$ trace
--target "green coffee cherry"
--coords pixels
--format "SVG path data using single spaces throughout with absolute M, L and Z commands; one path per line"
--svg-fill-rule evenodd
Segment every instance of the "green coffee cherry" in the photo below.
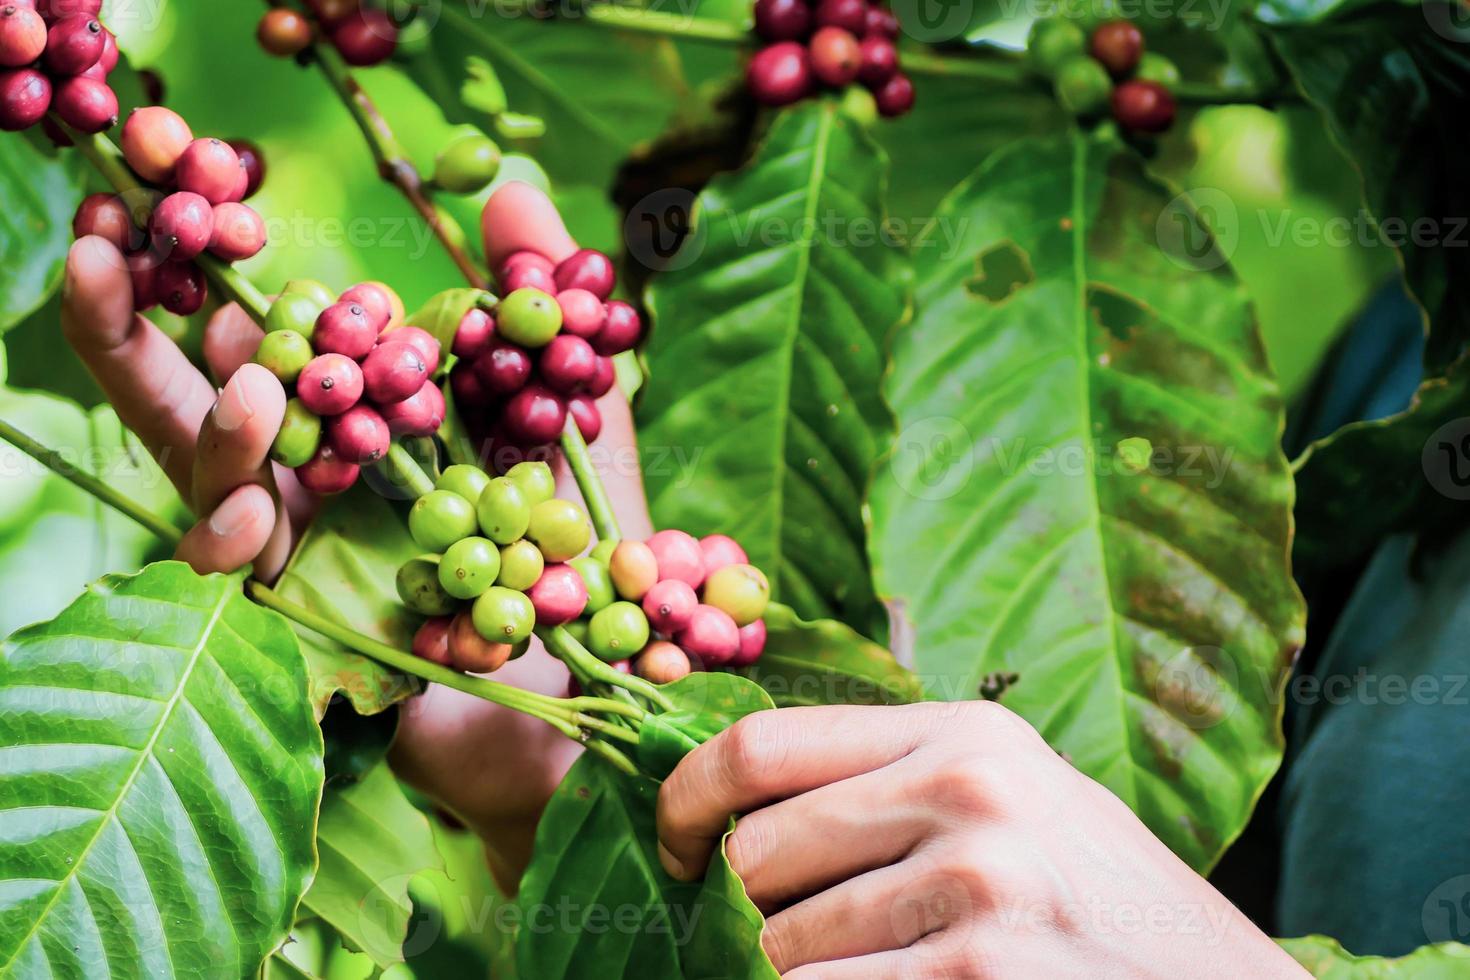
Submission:
M 265 330 L 269 333 L 280 331 L 293 331 L 309 339 L 313 336 L 316 319 L 327 306 L 319 304 L 315 298 L 297 293 L 287 293 L 281 295 L 272 305 L 267 313 L 264 324 Z
M 1049 79 L 1055 77 L 1062 64 L 1069 59 L 1083 54 L 1086 43 L 1085 33 L 1074 21 L 1060 18 L 1043 18 L 1034 22 L 1029 35 L 1026 54 L 1028 65 L 1036 75 Z
M 396 581 L 397 592 L 404 605 L 412 611 L 425 616 L 439 616 L 451 614 L 457 607 L 456 600 L 444 590 L 439 579 L 439 569 L 440 559 L 438 555 L 426 554 L 409 560 L 403 564 L 397 572 Z
M 473 504 L 477 503 L 481 494 L 491 478 L 476 466 L 463 464 L 454 464 L 445 469 L 436 482 L 435 489 L 444 490 L 455 493 Z
M 419 498 L 410 509 L 408 522 L 410 533 L 416 543 L 427 551 L 442 552 L 456 542 L 474 534 L 476 529 L 475 507 L 459 495 L 448 491 L 434 490 Z
M 541 290 L 529 286 L 514 291 L 502 299 L 496 310 L 496 332 L 502 338 L 526 348 L 540 348 L 546 346 L 560 331 L 563 319 L 561 309 L 553 297 Z
M 481 531 L 487 538 L 501 545 L 508 545 L 523 537 L 527 530 L 532 509 L 520 487 L 505 476 L 487 482 L 477 500 L 475 511 Z
M 611 604 L 592 616 L 589 624 L 587 644 L 589 650 L 604 661 L 613 662 L 629 657 L 643 649 L 649 640 L 650 630 L 647 617 L 638 606 L 630 602 L 620 601 Z
M 600 562 L 605 566 L 609 564 L 612 555 L 616 549 L 617 543 L 612 541 L 603 540 L 598 542 L 593 548 L 589 554 L 590 557 Z
M 539 503 L 531 509 L 529 526 L 524 535 L 540 549 L 547 562 L 565 562 L 580 554 L 590 544 L 591 530 L 585 511 L 572 502 L 553 498 Z
M 332 289 L 322 282 L 311 279 L 294 279 L 287 282 L 282 291 L 282 295 L 298 295 L 307 296 L 317 303 L 321 310 L 337 302 L 338 296 Z
M 499 147 L 489 138 L 477 133 L 464 136 L 451 143 L 436 159 L 433 179 L 438 186 L 452 193 L 463 194 L 475 194 L 482 190 L 494 180 L 500 169 L 501 155 Z
M 1057 98 L 1064 108 L 1078 116 L 1097 116 L 1108 109 L 1112 88 L 1112 82 L 1105 68 L 1095 59 L 1084 55 L 1068 59 L 1059 67 L 1055 80 L 1055 90 Z
M 293 468 L 304 464 L 316 454 L 321 441 L 322 427 L 320 418 L 310 412 L 298 398 L 292 398 L 287 401 L 280 429 L 272 445 L 270 455 L 274 461 L 284 466 Z
M 524 592 L 530 589 L 540 577 L 544 570 L 545 562 L 540 550 L 532 543 L 523 539 L 504 546 L 500 552 L 500 572 L 495 584 L 504 587 Z
M 589 620 L 585 618 L 580 618 L 565 624 L 563 628 L 568 632 L 577 643 L 586 648 L 588 640 L 589 624 Z
M 476 599 L 472 608 L 473 625 L 483 638 L 490 642 L 515 644 L 530 637 L 535 624 L 535 610 L 529 597 L 518 591 L 493 585 Z
M 448 547 L 439 564 L 439 582 L 446 592 L 458 599 L 466 600 L 476 598 L 494 583 L 500 571 L 501 562 L 499 549 L 490 541 L 482 537 L 472 536 L 458 541 Z
M 556 487 L 554 475 L 549 465 L 543 461 L 525 461 L 515 465 L 506 473 L 506 478 L 517 485 L 523 492 L 529 505 L 534 506 L 554 497 Z
M 279 379 L 284 386 L 294 383 L 302 371 L 315 355 L 310 343 L 305 336 L 293 330 L 279 330 L 265 335 L 258 348 L 254 358 L 255 363 L 262 365 Z
M 616 597 L 607 566 L 591 556 L 572 559 L 569 564 L 578 572 L 587 588 L 588 601 L 583 614 L 593 614 L 613 603 Z
M 1168 58 L 1155 52 L 1145 51 L 1142 55 L 1133 77 L 1138 80 L 1151 81 L 1172 89 L 1180 82 L 1181 76 L 1178 67 Z

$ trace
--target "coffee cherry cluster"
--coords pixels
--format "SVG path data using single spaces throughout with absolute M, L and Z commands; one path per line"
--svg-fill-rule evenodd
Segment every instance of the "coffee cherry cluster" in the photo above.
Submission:
M 292 393 L 271 456 L 279 464 L 293 468 L 302 485 L 319 494 L 341 493 L 356 483 L 361 466 L 375 463 L 388 453 L 393 436 L 425 437 L 435 434 L 445 418 L 445 400 L 432 378 L 440 363 L 440 344 L 427 331 L 405 324 L 403 303 L 392 289 L 378 282 L 359 283 L 337 297 L 321 283 L 300 279 L 289 284 L 267 313 L 265 333 L 253 360 L 269 369 Z
M 1175 117 L 1176 103 L 1171 89 L 1180 79 L 1178 68 L 1166 57 L 1145 50 L 1144 38 L 1137 26 L 1128 21 L 1109 21 L 1098 26 L 1088 38 L 1075 23 L 1057 18 L 1045 18 L 1034 23 L 1028 46 L 1028 56 L 1035 71 L 1052 80 L 1059 102 L 1078 117 L 1096 118 L 1109 111 L 1120 126 L 1130 133 L 1157 134 L 1169 129 Z
M 500 460 L 518 453 L 532 454 L 557 443 L 570 413 L 585 440 L 592 443 L 601 432 L 602 420 L 594 400 L 610 391 L 616 379 L 612 357 L 636 345 L 642 333 L 641 317 L 629 303 L 609 299 L 617 279 L 611 260 L 601 252 L 585 248 L 557 264 L 540 254 L 523 250 L 508 257 L 497 274 L 504 297 L 492 312 L 473 308 L 460 320 L 452 348 L 458 361 L 449 374 L 456 405 L 475 438 L 492 440 L 492 459 Z
M 754 25 L 757 35 L 768 44 L 756 53 L 747 67 L 747 86 L 757 101 L 770 106 L 786 106 L 814 93 L 820 86 L 838 90 L 856 82 L 872 91 L 879 114 L 888 117 L 902 116 L 913 106 L 915 95 L 911 80 L 901 72 L 895 40 L 899 22 L 879 0 L 757 0 L 754 5 Z
M 473 465 L 447 467 L 432 491 L 416 501 L 409 514 L 409 531 L 424 553 L 400 566 L 396 584 L 403 603 L 426 619 L 414 635 L 413 650 L 419 657 L 463 671 L 490 673 L 522 653 L 534 627 L 564 626 L 598 658 L 661 684 L 686 676 L 697 664 L 710 667 L 749 665 L 764 651 L 766 632 L 761 618 L 768 602 L 769 584 L 732 539 L 715 535 L 700 541 L 680 531 L 661 531 L 645 542 L 600 543 L 588 553 L 592 530 L 586 512 L 576 503 L 555 498 L 553 472 L 544 461 L 522 461 L 494 479 Z
M 383 11 L 360 4 L 357 0 L 309 0 L 308 5 L 322 33 L 348 64 L 359 67 L 377 65 L 392 56 L 397 46 L 399 31 L 392 19 Z M 294 57 L 311 45 L 316 38 L 316 26 L 302 13 L 288 7 L 271 8 L 261 19 L 257 28 L 257 40 L 268 53 L 281 57 Z
M 5 0 L 0 7 L 0 129 L 19 132 L 41 122 L 52 110 L 63 122 L 85 133 L 101 132 L 114 126 L 119 114 L 118 98 L 106 80 L 120 59 L 115 37 L 97 20 L 103 0 Z

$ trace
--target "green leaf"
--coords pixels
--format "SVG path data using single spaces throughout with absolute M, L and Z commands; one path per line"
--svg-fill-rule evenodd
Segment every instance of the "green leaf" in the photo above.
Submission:
M 350 948 L 365 952 L 381 968 L 404 960 L 403 948 L 413 910 L 408 887 L 414 874 L 443 867 L 427 818 L 408 800 L 385 762 L 378 764 L 359 782 L 329 787 L 323 798 L 317 830 L 320 867 L 302 905 L 331 925 Z
M 1119 795 L 1179 854 L 1196 868 L 1207 868 L 1238 833 L 1281 757 L 1280 694 L 1288 666 L 1302 641 L 1304 610 L 1288 568 L 1292 483 L 1278 444 L 1283 412 L 1247 300 L 1224 264 L 1204 271 L 1159 249 L 1160 230 L 1173 227 L 1167 193 L 1108 138 L 1073 135 L 1023 142 L 992 157 L 940 207 L 935 230 L 957 229 L 953 248 L 919 248 L 918 316 L 898 338 L 888 391 L 902 423 L 897 449 L 875 480 L 871 504 L 878 582 L 912 627 L 914 668 L 932 695 L 949 699 L 975 698 L 989 673 L 1019 674 L 1002 698 L 1079 767 Z
M 53 621 L 15 633 L 0 650 L 0 917 L 0 971 L 14 976 L 86 976 L 103 970 L 112 977 L 239 976 L 250 974 L 284 938 L 316 863 L 312 832 L 323 780 L 321 736 L 307 704 L 305 667 L 287 621 L 245 599 L 238 576 L 198 576 L 182 563 L 164 561 L 134 576 L 103 578 Z
M 1430 331 L 1425 363 L 1432 369 L 1444 368 L 1470 343 L 1470 189 L 1463 176 L 1470 167 L 1470 148 L 1464 140 L 1446 140 L 1443 135 L 1461 125 L 1470 104 L 1470 33 L 1454 3 L 1386 4 L 1355 8 L 1324 20 L 1316 4 L 1279 1 L 1270 7 L 1281 26 L 1269 32 L 1276 49 L 1308 99 L 1321 111 L 1337 143 L 1361 177 L 1365 206 L 1379 226 L 1373 242 L 1392 246 L 1400 255 L 1407 284 L 1427 314 Z
M 651 716 L 643 723 L 638 748 L 638 761 L 648 773 L 664 779 L 685 755 L 746 715 L 776 707 L 769 695 L 753 682 L 739 675 L 715 672 L 692 673 L 660 688 L 675 703 L 675 709 Z
M 768 693 L 779 706 L 831 704 L 897 704 L 918 701 L 925 697 L 922 683 L 887 650 L 844 625 L 830 620 L 804 621 L 786 606 L 772 604 L 764 616 L 768 632 L 767 646 L 759 661 L 745 673 Z
M 1317 935 L 1276 941 L 1315 977 L 1331 980 L 1437 980 L 1453 980 L 1464 977 L 1470 969 L 1470 947 L 1456 943 L 1444 943 L 1422 947 L 1407 955 L 1396 958 L 1357 956 L 1348 953 L 1335 939 Z
M 41 306 L 59 285 L 71 239 L 71 220 L 82 195 L 81 169 L 74 159 L 49 156 L 19 133 L 0 133 L 0 213 L 4 213 L 6 234 L 0 235 L 0 335 Z
M 469 288 L 453 288 L 436 294 L 421 308 L 408 318 L 407 322 L 428 332 L 438 340 L 442 348 L 447 352 L 452 346 L 455 334 L 463 317 L 483 299 L 489 296 L 484 290 Z
M 453 122 L 483 122 L 485 116 L 462 101 L 463 83 L 476 79 L 474 58 L 491 65 L 504 87 L 512 111 L 542 118 L 547 129 L 534 153 L 538 161 L 557 181 L 608 186 L 617 167 L 635 146 L 661 132 L 685 91 L 673 45 L 661 38 L 613 35 L 574 17 L 546 20 L 517 11 L 501 16 L 493 6 L 465 9 L 455 4 L 443 4 L 441 25 L 429 34 L 429 50 L 409 62 L 409 74 L 439 100 L 446 117 Z
M 388 502 L 362 483 L 347 493 L 330 499 L 313 521 L 275 588 L 280 595 L 332 620 L 405 651 L 410 649 L 416 624 L 397 595 L 395 576 L 402 563 L 420 552 L 407 532 L 405 521 Z M 384 710 L 418 691 L 416 682 L 303 627 L 298 630 L 309 670 L 311 702 L 319 719 L 338 690 L 346 694 L 357 712 L 370 715 Z
M 715 179 L 698 198 L 694 231 L 647 295 L 655 321 L 647 353 L 651 380 L 639 411 L 643 467 L 652 514 L 660 526 L 732 534 L 771 578 L 774 593 L 803 616 L 840 618 L 866 633 L 881 633 L 882 611 L 874 599 L 865 550 L 862 504 L 872 466 L 891 438 L 892 418 L 880 395 L 884 339 L 904 314 L 904 266 L 900 252 L 880 235 L 886 162 L 882 154 L 832 102 L 809 103 L 783 113 L 747 168 Z

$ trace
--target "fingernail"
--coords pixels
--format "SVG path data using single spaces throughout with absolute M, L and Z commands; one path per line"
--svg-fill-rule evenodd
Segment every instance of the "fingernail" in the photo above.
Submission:
M 235 536 L 255 521 L 256 515 L 247 495 L 234 495 L 225 500 L 210 517 L 208 523 L 211 530 L 215 535 L 222 538 Z
M 682 863 L 667 850 L 661 842 L 657 846 L 658 858 L 666 871 L 672 878 L 683 879 L 685 872 Z
M 245 397 L 243 384 L 227 384 L 223 390 L 215 411 L 215 424 L 224 431 L 235 431 L 252 418 L 255 413 Z

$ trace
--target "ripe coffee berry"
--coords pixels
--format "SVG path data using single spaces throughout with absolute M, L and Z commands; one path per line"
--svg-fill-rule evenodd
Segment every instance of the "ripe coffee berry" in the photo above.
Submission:
M 810 40 L 809 49 L 812 72 L 823 83 L 832 87 L 841 87 L 849 84 L 857 78 L 861 62 L 861 49 L 855 36 L 843 28 L 832 26 L 825 26 L 818 29 Z
M 556 266 L 554 274 L 555 284 L 558 290 L 582 289 L 587 291 L 605 301 L 611 293 L 616 281 L 616 273 L 610 258 L 603 253 L 592 249 L 581 249 Z
M 668 529 L 654 533 L 647 542 L 657 561 L 660 581 L 677 578 L 697 590 L 702 584 L 706 574 L 703 563 L 703 553 L 697 540 L 682 530 Z
M 363 392 L 363 379 L 361 369 L 353 359 L 338 353 L 326 353 L 315 357 L 302 371 L 297 382 L 297 395 L 311 412 L 319 416 L 333 416 L 346 411 L 359 401 Z
M 1163 86 L 1151 81 L 1131 80 L 1122 83 L 1115 88 L 1111 97 L 1113 113 L 1120 126 L 1129 131 L 1154 134 L 1167 130 L 1174 120 L 1176 109 L 1175 101 L 1171 93 Z
M 868 8 L 865 17 L 865 34 L 886 37 L 892 39 L 897 37 L 899 32 L 899 24 L 897 19 L 891 11 L 883 7 L 873 5 Z
M 626 302 L 615 300 L 606 304 L 606 317 L 603 327 L 591 340 L 592 347 L 600 355 L 611 356 L 634 347 L 640 339 L 642 331 L 641 319 L 635 309 Z
M 812 21 L 812 11 L 806 0 L 756 0 L 753 11 L 755 31 L 759 37 L 768 42 L 801 40 L 808 34 Z
M 108 193 L 96 193 L 85 198 L 75 214 L 72 225 L 74 236 L 78 238 L 94 235 L 105 239 L 121 252 L 136 251 L 143 244 L 143 236 L 133 223 L 126 206 L 120 198 Z
M 820 0 L 816 7 L 815 22 L 818 27 L 834 26 L 847 31 L 854 35 L 862 35 L 866 30 L 868 4 L 863 0 Z
M 391 439 L 387 424 L 375 409 L 366 404 L 358 403 L 340 414 L 326 419 L 324 425 L 326 437 L 333 449 L 339 457 L 361 465 L 371 464 L 382 458 L 388 451 Z
M 326 309 L 318 316 L 312 336 L 313 345 L 319 353 L 337 353 L 356 360 L 364 358 L 373 348 L 378 335 L 378 330 L 368 316 L 363 307 L 349 301 L 339 301 Z
M 55 76 L 77 75 L 95 65 L 101 57 L 105 44 L 103 27 L 95 18 L 88 15 L 76 14 L 61 18 L 53 23 L 49 31 L 45 49 L 44 62 L 47 71 Z
M 515 394 L 506 405 L 503 420 L 508 435 L 520 445 L 533 446 L 556 442 L 566 424 L 566 404 L 560 397 L 541 385 L 531 384 Z
M 627 602 L 614 602 L 592 615 L 588 631 L 588 650 L 607 663 L 627 658 L 641 651 L 648 642 L 650 633 L 648 619 L 637 605 Z
M 658 632 L 670 635 L 688 626 L 699 603 L 695 590 L 685 582 L 675 579 L 669 579 L 656 583 L 642 598 L 642 609 L 649 621 Z
M 428 368 L 419 350 L 409 343 L 393 341 L 381 344 L 371 350 L 361 363 L 367 397 L 377 403 L 388 404 L 403 400 L 417 393 L 429 376 Z
M 438 386 L 431 381 L 425 381 L 417 393 L 404 400 L 379 406 L 379 412 L 387 423 L 392 434 L 398 436 L 423 437 L 434 435 L 443 424 L 447 409 L 444 397 Z
M 215 207 L 213 211 L 213 222 L 208 251 L 227 262 L 243 261 L 259 253 L 266 243 L 266 229 L 263 219 L 249 206 L 233 202 L 226 202 Z
M 213 227 L 213 212 L 209 202 L 199 195 L 188 192 L 178 192 L 165 197 L 154 211 L 150 224 L 153 246 L 163 255 L 174 261 L 192 259 L 205 250 L 211 239 Z
M 320 22 L 328 26 L 333 26 L 346 18 L 358 9 L 360 0 L 307 0 L 307 4 Z
M 562 312 L 562 331 L 582 338 L 590 338 L 596 335 L 602 328 L 606 319 L 605 303 L 589 290 L 578 288 L 570 288 L 557 293 L 555 299 Z
M 700 539 L 699 543 L 703 560 L 703 564 L 707 578 L 728 565 L 748 564 L 749 560 L 745 550 L 733 539 L 723 534 L 712 534 Z
M 134 110 L 124 124 L 120 140 L 125 159 L 129 165 L 140 177 L 154 184 L 170 185 L 174 178 L 174 169 L 187 146 L 193 141 L 193 135 L 187 124 L 177 113 L 160 106 L 149 106 Z
M 481 634 L 471 611 L 466 610 L 459 613 L 452 619 L 447 636 L 447 645 L 452 666 L 459 671 L 474 673 L 490 673 L 497 670 L 509 660 L 511 655 L 511 645 L 487 638 Z
M 532 359 L 522 348 L 508 342 L 494 342 L 474 361 L 474 371 L 490 394 L 508 395 L 519 391 L 525 387 L 532 370 Z
M 256 145 L 246 140 L 229 140 L 229 144 L 239 157 L 247 176 L 247 183 L 239 199 L 244 200 L 254 195 L 263 182 L 265 174 L 264 155 Z
M 468 311 L 461 319 L 456 331 L 452 346 L 452 352 L 456 357 L 473 359 L 488 347 L 494 335 L 494 322 L 488 313 L 480 309 L 476 308 Z
M 30 64 L 40 57 L 47 45 L 48 32 L 44 21 L 35 10 L 11 2 L 0 8 L 0 66 L 19 67 Z
M 127 255 L 125 260 L 129 271 L 133 295 L 133 309 L 138 312 L 146 312 L 158 303 L 156 284 L 157 270 L 161 260 L 150 250 Z
M 43 119 L 50 107 L 53 91 L 51 83 L 47 77 L 35 69 L 21 68 L 0 73 L 0 130 L 17 131 L 26 129 Z
M 890 38 L 879 35 L 869 34 L 860 42 L 860 64 L 857 77 L 863 84 L 871 88 L 881 87 L 898 71 L 898 51 Z
M 417 629 L 412 642 L 411 651 L 417 657 L 442 666 L 450 666 L 452 662 L 449 654 L 448 635 L 451 618 L 447 616 L 436 616 L 428 619 Z
M 880 115 L 891 118 L 902 115 L 911 109 L 915 100 L 915 93 L 911 80 L 904 74 L 895 74 L 873 94 Z
M 366 67 L 378 64 L 390 57 L 396 48 L 398 29 L 384 13 L 374 9 L 367 8 L 357 10 L 332 27 L 330 39 L 347 63 L 356 67 Z
M 585 608 L 587 601 L 586 587 L 580 575 L 567 564 L 548 564 L 540 577 L 527 594 L 534 607 L 536 624 L 549 627 L 563 625 L 579 617 Z
M 757 662 L 764 651 L 767 639 L 767 628 L 763 620 L 757 620 L 739 629 L 740 645 L 736 656 L 726 664 L 731 667 L 742 667 L 749 666 Z
M 552 296 L 538 289 L 522 288 L 512 292 L 501 301 L 496 312 L 496 329 L 499 336 L 515 344 L 529 348 L 545 347 L 557 334 L 562 326 L 561 309 Z
M 102 0 L 36 0 L 32 5 L 48 22 L 69 16 L 80 15 L 91 17 L 98 17 L 102 6 Z
M 177 162 L 175 179 L 178 189 L 198 194 L 214 205 L 228 201 L 241 181 L 242 166 L 238 156 L 228 144 L 218 139 L 202 138 L 193 141 L 187 146 Z
M 320 495 L 330 495 L 344 492 L 356 482 L 360 474 L 360 466 L 338 457 L 330 445 L 324 443 L 310 460 L 294 469 L 295 474 L 301 484 L 309 490 Z
M 757 52 L 748 63 L 746 77 L 748 87 L 756 101 L 769 106 L 784 106 L 798 101 L 811 91 L 814 82 L 808 49 L 796 41 L 786 41 L 773 44 Z
M 508 294 L 524 289 L 534 289 L 553 294 L 557 291 L 551 266 L 546 267 L 528 262 L 514 264 L 504 266 L 499 278 L 503 293 Z
M 721 666 L 738 655 L 740 644 L 739 628 L 727 613 L 711 606 L 702 604 L 696 607 L 688 626 L 674 635 L 673 639 L 675 643 L 693 657 L 697 658 L 707 666 Z
M 51 107 L 66 124 L 85 133 L 96 133 L 104 131 L 115 125 L 120 111 L 116 94 L 104 81 L 85 76 L 78 76 L 64 79 L 56 86 Z
M 566 500 L 554 498 L 537 503 L 531 508 L 529 524 L 524 536 L 540 549 L 548 563 L 564 562 L 582 553 L 590 545 L 591 529 L 586 514 L 578 505 Z
M 309 21 L 296 11 L 285 8 L 273 8 L 260 19 L 257 28 L 257 38 L 264 51 L 278 57 L 290 57 L 299 53 L 311 44 L 313 35 Z
M 379 337 L 380 344 L 396 343 L 405 344 L 418 351 L 425 364 L 426 371 L 432 375 L 439 366 L 440 346 L 437 340 L 426 331 L 417 327 L 405 326 L 390 329 Z
M 401 300 L 384 285 L 373 282 L 355 284 L 341 295 L 341 301 L 356 304 L 366 311 L 375 329 L 380 332 L 398 324 L 402 319 Z
M 659 640 L 648 644 L 634 661 L 632 666 L 635 674 L 655 684 L 667 684 L 681 679 L 691 673 L 692 668 L 687 655 L 673 643 Z
M 1118 20 L 1102 24 L 1094 31 L 1090 40 L 1089 49 L 1093 57 L 1098 61 L 1116 78 L 1122 78 L 1131 73 L 1138 64 L 1144 50 L 1144 39 L 1138 27 L 1130 21 Z
M 593 399 L 599 398 L 610 391 L 616 380 L 616 368 L 611 358 L 607 356 L 599 356 L 596 370 L 592 379 L 586 387 L 586 394 Z
M 597 355 L 590 343 L 581 337 L 568 334 L 559 334 L 547 345 L 540 356 L 537 366 L 541 380 L 552 390 L 565 395 L 571 395 L 583 388 L 595 375 Z
M 595 442 L 600 435 L 603 421 L 600 411 L 591 397 L 579 394 L 568 399 L 567 406 L 568 413 L 575 422 L 584 441 L 588 443 Z
M 159 267 L 155 279 L 154 287 L 159 304 L 167 311 L 179 316 L 188 316 L 200 311 L 208 295 L 207 283 L 202 270 L 191 261 L 168 261 Z

